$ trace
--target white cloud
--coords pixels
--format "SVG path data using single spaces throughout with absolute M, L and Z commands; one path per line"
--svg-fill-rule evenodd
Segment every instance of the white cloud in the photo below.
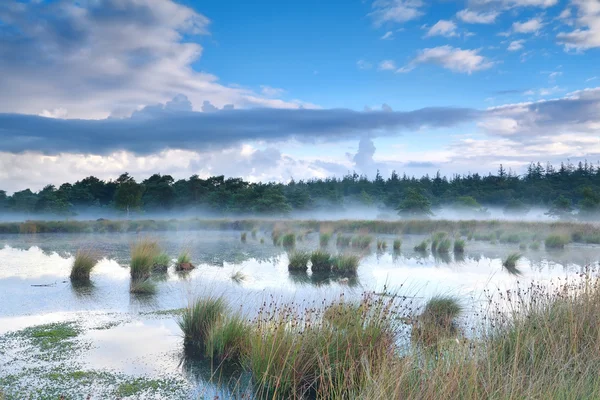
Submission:
M 286 91 L 285 90 L 280 88 L 276 88 L 266 85 L 261 85 L 260 88 L 261 88 L 261 92 L 264 96 L 269 97 L 279 97 L 283 95 Z
M 522 22 L 514 22 L 512 25 L 512 31 L 516 33 L 537 33 L 541 29 L 544 24 L 541 18 L 536 17 L 526 21 Z
M 475 24 L 493 24 L 500 13 L 496 11 L 484 12 L 478 12 L 467 9 L 459 11 L 456 15 L 459 19 L 466 23 Z
M 558 0 L 470 0 L 469 4 L 476 7 L 491 7 L 503 9 L 507 9 L 521 7 L 529 7 L 548 8 L 554 6 L 558 3 Z
M 397 68 L 394 61 L 390 60 L 384 60 L 382 61 L 381 61 L 378 68 L 379 68 L 379 70 L 387 71 L 392 70 L 396 70 Z
M 562 19 L 567 19 L 571 17 L 572 13 L 571 9 L 570 8 L 566 8 L 559 14 L 559 18 Z
M 472 74 L 470 73 L 491 68 L 493 63 L 483 56 L 479 54 L 479 50 L 465 50 L 446 45 L 444 46 L 423 49 L 408 65 L 399 69 L 398 72 L 407 72 L 413 69 L 420 64 L 434 64 L 455 72 Z
M 596 0 L 572 0 L 573 6 L 577 7 L 578 11 L 577 24 L 581 27 L 569 32 L 562 32 L 557 35 L 558 42 L 564 45 L 566 49 L 570 50 L 583 51 L 588 49 L 600 47 L 600 1 Z
M 524 40 L 515 40 L 510 43 L 507 49 L 509 51 L 517 51 L 523 49 L 523 43 L 526 41 Z
M 393 32 L 391 31 L 389 31 L 385 33 L 381 38 L 381 40 L 388 40 L 393 38 Z
M 428 31 L 426 35 L 428 37 L 435 36 L 439 36 L 452 37 L 457 36 L 456 30 L 457 26 L 454 22 L 447 20 L 440 20 L 431 27 Z
M 373 11 L 369 14 L 373 19 L 376 26 L 380 26 L 385 23 L 403 23 L 418 18 L 424 14 L 421 9 L 424 5 L 423 1 L 419 0 L 375 0 L 372 5 Z
M 204 16 L 190 8 L 170 0 L 120 0 L 104 2 L 88 1 L 27 2 L 15 7 L 15 3 L 2 1 L 0 5 L 0 20 L 13 34 L 0 40 L 0 109 L 4 112 L 52 115 L 57 115 L 49 110 L 65 110 L 61 115 L 67 114 L 69 118 L 104 118 L 112 114 L 124 116 L 145 105 L 165 102 L 179 93 L 185 94 L 198 110 L 205 99 L 221 109 L 224 105 L 297 108 L 299 104 L 265 97 L 251 90 L 219 84 L 217 76 L 197 71 L 192 67 L 200 58 L 204 49 L 193 40 L 195 35 L 207 35 L 210 21 Z
M 563 75 L 563 72 L 559 71 L 553 71 L 555 72 L 550 72 L 548 75 L 549 80 L 551 81 L 555 81 L 558 77 Z

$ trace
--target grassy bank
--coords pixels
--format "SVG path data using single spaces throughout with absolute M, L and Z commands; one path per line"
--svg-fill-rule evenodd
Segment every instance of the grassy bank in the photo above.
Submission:
M 248 320 L 230 312 L 220 298 L 199 299 L 180 322 L 188 344 L 205 357 L 235 363 L 252 375 L 256 398 L 377 399 L 453 399 L 600 398 L 600 302 L 600 283 L 595 277 L 588 275 L 582 279 L 544 288 L 537 284 L 504 295 L 502 306 L 494 298 L 482 315 L 487 322 L 475 327 L 480 332 L 474 339 L 456 321 L 463 307 L 451 297 L 434 297 L 421 310 L 410 311 L 410 299 L 394 296 L 381 297 L 369 292 L 357 303 L 341 299 L 326 306 L 321 310 L 301 308 L 293 304 L 265 304 L 255 319 Z M 401 338 L 411 333 L 410 348 L 400 347 Z M 198 311 L 202 307 L 211 310 L 204 315 Z
M 541 240 L 550 235 L 561 235 L 571 241 L 579 243 L 600 243 L 600 225 L 571 222 L 531 222 L 488 220 L 467 220 L 461 221 L 439 220 L 404 220 L 392 221 L 370 220 L 339 220 L 335 221 L 252 219 L 239 220 L 227 219 L 171 219 L 167 220 L 107 220 L 85 221 L 35 221 L 0 223 L 0 233 L 21 234 L 50 233 L 83 233 L 138 232 L 205 230 L 272 231 L 286 232 L 297 230 L 319 232 L 325 229 L 334 233 L 375 234 L 431 234 L 437 232 L 446 232 L 453 235 L 458 234 L 478 240 L 491 240 L 495 238 L 504 242 L 521 241 L 529 238 Z M 331 236 L 328 232 L 322 240 L 328 242 Z

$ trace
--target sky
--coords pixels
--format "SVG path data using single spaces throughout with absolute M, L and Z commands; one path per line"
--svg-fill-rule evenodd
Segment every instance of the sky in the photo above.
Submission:
M 1 0 L 0 5 L 0 189 L 10 192 L 81 179 L 90 175 L 110 180 L 127 171 L 140 181 L 157 172 L 179 178 L 225 175 L 256 181 L 283 181 L 340 176 L 352 171 L 372 177 L 379 171 L 385 177 L 393 171 L 419 177 L 439 171 L 444 175 L 496 172 L 500 164 L 520 174 L 530 162 L 600 162 L 600 0 L 349 0 L 342 3 L 307 0 L 302 2 L 210 0 Z

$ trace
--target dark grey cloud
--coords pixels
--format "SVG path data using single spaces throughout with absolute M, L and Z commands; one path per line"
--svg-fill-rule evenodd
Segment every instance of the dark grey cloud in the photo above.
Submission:
M 359 112 L 346 109 L 233 109 L 229 106 L 219 111 L 208 102 L 206 106 L 212 112 L 192 112 L 184 96 L 178 96 L 165 106 L 149 106 L 125 119 L 83 120 L 53 119 L 30 115 L 12 114 L 0 114 L 0 151 L 15 153 L 31 151 L 53 154 L 64 152 L 78 153 L 107 154 L 121 149 L 143 155 L 166 149 L 204 150 L 222 148 L 248 140 L 279 141 L 293 139 L 306 143 L 310 143 L 353 138 L 370 134 L 377 136 L 396 134 L 425 127 L 448 127 L 475 120 L 481 114 L 475 110 L 460 108 L 425 108 L 408 112 L 392 111 Z

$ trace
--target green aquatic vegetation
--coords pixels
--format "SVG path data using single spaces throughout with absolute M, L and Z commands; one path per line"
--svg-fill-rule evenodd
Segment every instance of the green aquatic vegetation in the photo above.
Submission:
M 153 271 L 156 272 L 166 272 L 171 261 L 171 260 L 168 254 L 164 252 L 161 252 L 161 253 L 155 256 L 153 260 Z
M 424 240 L 414 247 L 414 250 L 418 252 L 426 252 L 428 248 L 429 244 L 429 240 L 428 239 L 424 239 Z
M 179 265 L 183 264 L 187 264 L 191 263 L 191 259 L 190 254 L 188 250 L 183 250 L 179 255 L 177 259 L 177 264 Z
M 382 240 L 378 239 L 376 243 L 377 249 L 378 250 L 385 250 L 387 247 L 387 242 L 384 240 Z
M 240 236 L 240 238 L 241 242 L 245 243 L 247 240 L 247 232 L 242 232 Z
M 332 266 L 331 268 L 332 272 L 337 273 L 344 275 L 356 275 L 360 261 L 360 259 L 357 255 L 349 254 L 339 254 L 339 255 L 332 257 Z
M 548 249 L 563 249 L 570 241 L 568 237 L 563 235 L 562 235 L 552 234 L 554 235 L 549 235 L 545 240 L 545 247 Z
M 67 322 L 65 323 L 54 323 L 26 328 L 20 332 L 23 336 L 29 338 L 33 345 L 44 351 L 52 349 L 61 349 L 71 347 L 72 343 L 71 339 L 76 337 L 82 332 L 79 326 L 72 322 Z
M 199 298 L 187 307 L 182 315 L 178 320 L 178 324 L 184 335 L 184 345 L 187 350 L 201 354 L 205 352 L 206 348 L 206 341 L 210 331 L 213 327 L 224 315 L 227 309 L 227 306 L 224 297 L 218 297 L 208 296 Z
M 311 263 L 311 270 L 314 272 L 323 272 L 330 271 L 332 266 L 332 259 L 331 254 L 325 251 L 321 250 L 316 250 L 311 253 L 310 259 Z
M 529 246 L 530 249 L 532 250 L 536 250 L 536 251 L 540 249 L 540 242 L 536 241 L 533 241 Z
M 465 252 L 465 244 L 466 246 L 465 240 L 461 239 L 455 239 L 454 244 L 454 253 L 457 254 L 461 254 Z
M 402 244 L 402 240 L 400 239 L 395 239 L 393 242 L 393 250 L 397 252 L 398 251 L 400 251 Z
M 328 232 L 321 232 L 319 238 L 319 242 L 321 247 L 325 247 L 328 246 L 329 243 L 332 236 L 332 234 Z
M 154 263 L 155 258 L 160 255 L 161 251 L 156 241 L 145 238 L 146 239 L 141 239 L 132 245 L 131 250 L 131 254 L 130 271 L 132 280 L 145 280 L 150 276 Z
M 89 282 L 90 278 L 90 273 L 95 266 L 99 258 L 90 250 L 78 250 L 75 256 L 72 266 L 71 270 L 70 279 L 73 282 L 77 282 L 82 283 Z
M 149 277 L 145 279 L 135 279 L 131 280 L 130 285 L 130 293 L 134 294 L 145 295 L 151 295 L 155 294 L 157 290 L 156 285 Z
M 238 270 L 233 272 L 230 277 L 234 283 L 240 284 L 244 281 L 245 281 L 247 277 L 246 276 L 243 272 Z
M 435 346 L 442 340 L 456 335 L 458 331 L 456 324 L 456 319 L 463 313 L 463 308 L 458 299 L 452 296 L 435 296 L 428 301 L 421 315 L 416 319 L 412 337 L 413 340 L 426 346 Z
M 449 251 L 451 246 L 451 241 L 450 239 L 446 237 L 439 242 L 437 246 L 437 252 L 440 253 L 446 254 L 450 252 Z
M 306 271 L 308 268 L 308 262 L 310 261 L 311 255 L 309 252 L 301 251 L 294 251 L 288 254 L 289 259 L 288 268 L 289 271 Z
M 364 250 L 369 248 L 373 240 L 373 237 L 369 235 L 360 235 L 358 236 L 353 238 L 351 243 L 353 248 L 356 248 Z
M 438 251 L 438 247 L 443 240 L 447 237 L 447 233 L 445 232 L 437 232 L 432 235 L 431 240 L 431 251 L 434 252 Z
M 503 262 L 502 264 L 505 269 L 512 275 L 520 275 L 522 274 L 520 270 L 516 266 L 522 255 L 518 253 L 511 253 Z
M 288 233 L 282 236 L 282 244 L 284 247 L 289 249 L 295 247 L 296 243 L 296 237 L 294 233 Z
M 352 239 L 352 237 L 351 236 L 339 235 L 338 233 L 336 240 L 336 246 L 344 248 L 345 247 L 349 247 L 351 243 Z
M 209 329 L 205 346 L 207 356 L 222 361 L 226 360 L 228 361 L 239 362 L 242 356 L 247 353 L 250 334 L 250 327 L 244 318 L 238 314 L 231 314 L 219 320 Z

